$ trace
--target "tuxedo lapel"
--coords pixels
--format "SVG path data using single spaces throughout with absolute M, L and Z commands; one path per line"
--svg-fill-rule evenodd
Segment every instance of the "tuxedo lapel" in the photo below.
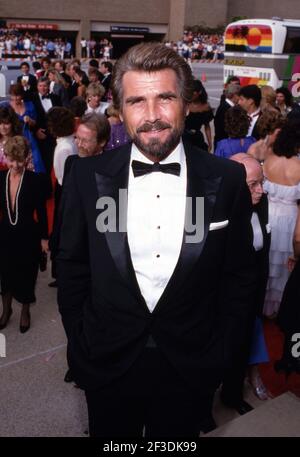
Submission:
M 209 229 L 217 194 L 222 178 L 213 174 L 205 158 L 206 153 L 201 154 L 198 149 L 192 150 L 185 146 L 187 165 L 187 195 L 192 203 L 193 215 L 195 217 L 196 197 L 204 197 L 204 210 L 203 235 L 199 241 L 193 243 L 188 238 L 196 234 L 188 231 L 186 222 L 181 249 L 176 267 L 153 313 L 156 313 L 159 308 L 173 296 L 185 280 L 202 253 Z M 110 196 L 116 204 L 116 214 L 114 224 L 118 230 L 104 232 L 110 252 L 115 264 L 122 277 L 138 298 L 142 299 L 131 258 L 126 231 L 119 231 L 120 217 L 119 189 L 128 190 L 130 151 L 130 145 L 125 152 L 116 156 L 116 161 L 109 161 L 109 168 L 102 167 L 95 172 L 95 176 L 98 198 Z M 122 215 L 127 215 L 127 198 L 122 200 L 125 207 L 122 211 Z M 123 225 L 127 227 L 126 222 L 122 221 Z M 186 219 L 188 215 L 186 211 Z
M 193 224 L 195 221 L 196 197 L 203 197 L 204 201 L 204 221 L 201 216 L 201 223 L 203 223 L 203 236 L 196 242 L 191 242 L 196 233 L 190 233 L 186 230 L 188 226 L 187 217 L 190 218 L 190 214 L 186 211 L 186 221 L 181 250 L 178 261 L 172 276 L 154 311 L 155 312 L 167 301 L 175 294 L 185 280 L 202 253 L 208 233 L 218 190 L 221 183 L 221 177 L 212 175 L 211 171 L 206 163 L 205 158 L 198 150 L 191 150 L 185 145 L 187 164 L 187 195 L 192 203 L 191 208 L 192 208 Z
M 268 199 L 266 194 L 263 194 L 260 202 L 256 205 L 255 210 L 258 216 L 259 221 L 261 228 L 263 236 L 264 249 L 268 250 L 271 238 L 271 234 L 267 232 L 267 226 L 269 222 L 268 215 Z
M 130 147 L 122 155 L 118 155 L 118 161 L 110 162 L 109 168 L 103 169 L 99 172 L 95 172 L 96 186 L 97 187 L 98 199 L 104 198 L 104 203 L 107 198 L 115 203 L 115 213 L 110 220 L 111 227 L 117 230 L 107 230 L 104 234 L 113 260 L 117 269 L 126 283 L 130 286 L 133 292 L 141 298 L 141 294 L 135 274 L 130 254 L 126 229 L 127 229 L 127 197 L 129 173 Z M 122 196 L 120 200 L 120 189 L 122 192 Z

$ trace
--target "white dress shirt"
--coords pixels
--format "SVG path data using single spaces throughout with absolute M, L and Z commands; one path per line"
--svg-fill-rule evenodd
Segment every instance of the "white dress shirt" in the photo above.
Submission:
M 109 104 L 110 103 L 102 102 L 101 102 L 99 106 L 97 108 L 93 108 L 88 104 L 87 103 L 87 108 L 85 112 L 85 114 L 93 113 L 100 114 L 105 114 L 105 110 L 108 108 Z
M 134 177 L 131 165 L 132 161 L 136 160 L 152 164 L 137 148 L 133 143 L 132 147 L 129 176 L 128 194 L 127 231 L 131 258 L 139 286 L 150 312 L 153 311 L 173 273 L 179 257 L 183 240 L 185 213 L 187 179 L 186 160 L 183 146 L 181 142 L 166 159 L 160 162 L 162 164 L 174 162 L 180 163 L 181 167 L 180 176 L 173 175 L 160 172 L 155 172 L 139 177 Z
M 54 153 L 53 165 L 54 169 L 55 176 L 59 184 L 62 185 L 63 178 L 64 174 L 64 168 L 67 157 L 71 155 L 78 154 L 78 149 L 73 135 L 65 137 L 57 138 L 56 142 L 57 144 Z
M 248 132 L 247 136 L 251 136 L 253 132 L 255 125 L 259 117 L 260 111 L 260 107 L 259 109 L 249 115 L 251 120 L 251 121 Z
M 43 99 L 41 94 L 39 94 L 40 100 L 44 109 L 44 110 L 46 113 L 51 109 L 53 105 L 52 106 L 52 102 L 50 98 L 45 98 Z
M 236 106 L 235 105 L 230 99 L 226 98 L 225 101 L 232 107 Z
M 253 244 L 255 251 L 261 250 L 263 247 L 263 235 L 261 225 L 258 216 L 256 212 L 252 213 L 251 223 L 253 231 Z

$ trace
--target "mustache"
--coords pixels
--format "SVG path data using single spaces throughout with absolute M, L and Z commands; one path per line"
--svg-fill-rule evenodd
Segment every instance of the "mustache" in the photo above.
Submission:
M 139 133 L 152 131 L 159 130 L 163 130 L 169 128 L 171 128 L 171 125 L 165 122 L 161 121 L 158 120 L 153 123 L 145 123 L 141 126 L 138 128 L 136 132 Z

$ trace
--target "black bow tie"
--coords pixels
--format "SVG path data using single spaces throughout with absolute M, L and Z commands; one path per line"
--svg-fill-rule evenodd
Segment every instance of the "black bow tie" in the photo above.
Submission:
M 50 99 L 50 95 L 48 94 L 49 95 L 44 95 L 42 96 L 42 100 L 46 99 Z
M 181 167 L 179 163 L 173 163 L 161 164 L 158 162 L 151 164 L 146 163 L 134 160 L 132 162 L 132 168 L 134 176 L 135 177 L 137 177 L 154 172 L 161 172 L 170 174 L 178 176 L 180 175 L 180 169 Z

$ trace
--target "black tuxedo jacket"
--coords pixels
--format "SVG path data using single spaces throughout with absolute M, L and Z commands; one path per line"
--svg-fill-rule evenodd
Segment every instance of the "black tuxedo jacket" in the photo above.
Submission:
M 258 125 L 258 121 L 262 114 L 262 112 L 260 112 L 257 117 L 257 120 L 254 126 L 251 136 L 255 138 L 258 141 L 260 139 L 260 135 L 259 133 L 257 123 Z
M 37 120 L 35 128 L 37 130 L 40 128 L 45 129 L 47 128 L 46 113 L 41 102 L 40 97 L 38 93 L 36 93 L 32 99 L 32 101 L 35 107 L 37 115 Z M 52 106 L 61 106 L 61 102 L 59 97 L 53 93 L 48 95 L 52 103 Z
M 206 392 L 214 392 L 222 379 L 224 368 L 234 363 L 251 331 L 255 277 L 252 230 L 250 221 L 252 209 L 249 191 L 246 184 L 244 167 L 232 161 L 215 157 L 195 147 L 185 144 L 187 167 L 187 196 L 192 197 L 194 203 L 197 196 L 204 196 L 204 239 L 197 243 L 186 243 L 184 233 L 180 256 L 173 274 L 153 312 L 149 311 L 139 288 L 133 267 L 126 232 L 97 232 L 96 219 L 100 212 L 96 207 L 97 198 L 111 196 L 117 203 L 117 215 L 119 189 L 127 189 L 131 146 L 127 145 L 99 156 L 75 160 L 63 189 L 62 203 L 64 210 L 57 263 L 58 269 L 58 302 L 64 326 L 68 337 L 68 360 L 78 385 L 85 389 L 98 389 L 124 374 L 141 354 L 151 334 L 158 347 L 191 387 Z M 212 222 L 228 221 L 220 230 L 209 230 Z
M 228 138 L 228 134 L 225 130 L 225 115 L 227 111 L 231 108 L 230 104 L 225 101 L 227 100 L 223 100 L 220 104 L 216 112 L 214 119 L 215 133 L 214 142 L 215 148 L 216 146 L 218 141 Z
M 29 101 L 27 100 L 32 100 L 32 99 L 34 95 L 37 91 L 37 81 L 36 77 L 32 74 L 29 73 L 28 75 L 29 79 L 28 78 L 29 89 L 25 91 L 24 92 L 24 100 Z M 21 75 L 17 77 L 17 83 L 21 84 L 21 82 L 23 75 Z
M 266 194 L 263 194 L 261 200 L 258 204 L 253 207 L 254 211 L 257 213 L 262 231 L 263 237 L 263 247 L 260 251 L 255 251 L 255 260 L 257 272 L 257 287 L 255 297 L 256 312 L 257 316 L 261 316 L 263 311 L 266 289 L 269 273 L 269 254 L 271 239 L 271 233 L 269 228 L 268 207 L 268 199 Z
M 104 75 L 101 81 L 101 83 L 105 89 L 105 93 L 102 99 L 103 100 L 107 100 L 107 95 L 110 88 L 112 78 L 112 74 L 107 74 L 109 75 Z

